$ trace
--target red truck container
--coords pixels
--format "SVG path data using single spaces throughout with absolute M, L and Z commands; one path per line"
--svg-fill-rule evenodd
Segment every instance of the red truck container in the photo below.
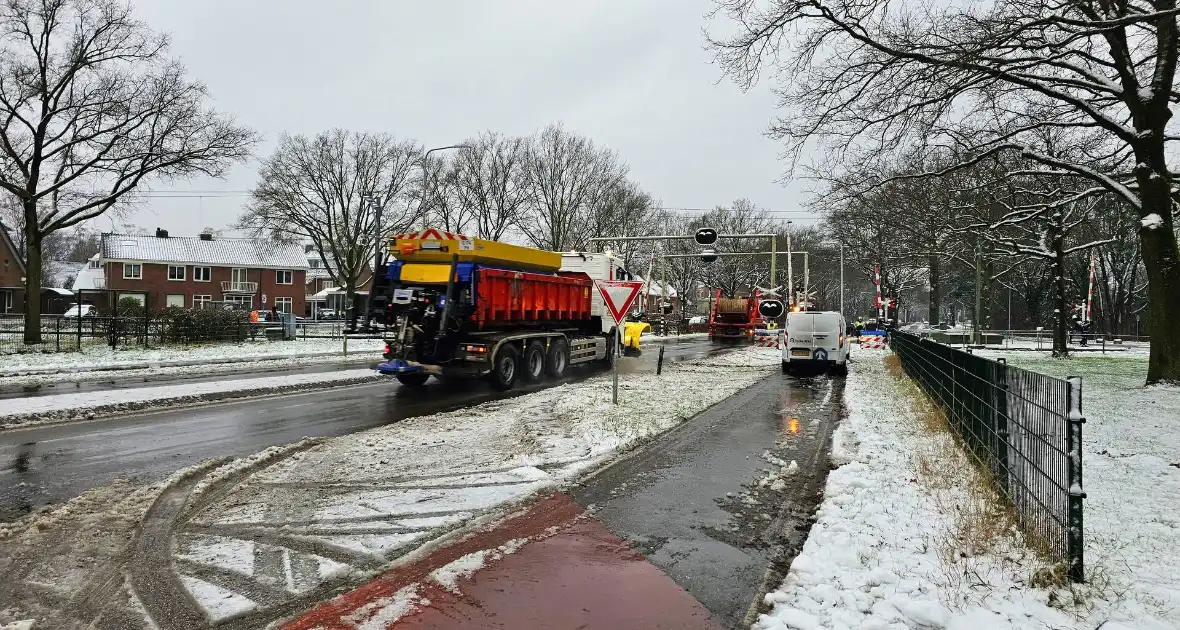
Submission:
M 476 272 L 476 307 L 473 316 L 480 329 L 490 324 L 500 325 L 563 321 L 572 322 L 585 321 L 591 319 L 591 294 L 594 289 L 592 280 L 581 274 L 551 275 L 490 268 L 479 268 Z
M 709 334 L 711 340 L 723 340 L 736 341 L 753 339 L 753 331 L 758 327 L 757 320 L 759 297 L 758 292 L 748 298 L 723 298 L 718 290 L 711 310 L 709 324 Z

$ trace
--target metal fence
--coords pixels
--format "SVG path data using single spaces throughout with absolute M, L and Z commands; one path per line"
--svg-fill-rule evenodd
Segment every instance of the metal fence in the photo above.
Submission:
M 1063 380 L 1007 365 L 906 333 L 895 332 L 890 335 L 890 345 L 905 371 L 945 413 L 951 427 L 978 463 L 992 474 L 997 486 L 1015 510 L 1017 520 L 1031 545 L 1066 563 L 1067 577 L 1072 581 L 1083 582 L 1083 519 L 1081 379 L 1076 376 Z

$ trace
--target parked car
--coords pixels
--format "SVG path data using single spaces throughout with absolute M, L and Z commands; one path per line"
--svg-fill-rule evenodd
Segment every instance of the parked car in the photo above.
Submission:
M 842 313 L 830 311 L 798 311 L 788 313 L 785 338 L 782 348 L 782 371 L 787 374 L 814 375 L 826 372 L 841 375 L 847 374 L 847 363 L 850 353 L 850 344 L 846 332 L 847 325 Z
M 338 319 L 339 315 L 336 310 L 324 308 L 320 308 L 315 313 L 316 317 L 315 318 L 319 320 L 333 320 Z
M 97 316 L 97 310 L 94 305 L 86 304 L 79 305 L 77 304 L 71 304 L 62 315 L 62 317 L 71 319 L 76 318 L 92 318 Z

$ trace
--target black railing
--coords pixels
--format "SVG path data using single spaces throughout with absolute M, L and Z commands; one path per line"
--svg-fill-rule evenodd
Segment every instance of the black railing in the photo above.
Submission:
M 1077 376 L 1063 380 L 1010 366 L 1004 362 L 990 360 L 906 333 L 893 332 L 889 344 L 907 374 L 916 381 L 924 392 L 943 410 L 952 429 L 978 464 L 990 472 L 1000 491 L 1015 510 L 1016 519 L 1030 543 L 1056 559 L 1065 562 L 1068 579 L 1079 583 L 1084 580 L 1082 492 L 1082 446 L 1081 381 Z

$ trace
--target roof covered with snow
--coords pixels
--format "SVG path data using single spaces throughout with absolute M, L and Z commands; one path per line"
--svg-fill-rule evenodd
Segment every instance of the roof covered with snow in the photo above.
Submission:
M 210 240 L 203 240 L 198 237 L 165 237 L 113 234 L 103 234 L 101 252 L 103 261 L 135 261 L 165 263 L 197 264 L 288 269 L 308 269 L 308 262 L 302 246 L 296 243 L 284 243 L 261 239 L 215 237 Z
M 82 263 L 78 269 L 72 285 L 70 288 L 74 291 L 89 290 L 99 290 L 105 288 L 105 280 L 103 268 L 100 266 L 92 266 L 90 262 Z M 91 257 L 90 261 L 98 261 L 100 258 L 100 254 L 96 254 Z

